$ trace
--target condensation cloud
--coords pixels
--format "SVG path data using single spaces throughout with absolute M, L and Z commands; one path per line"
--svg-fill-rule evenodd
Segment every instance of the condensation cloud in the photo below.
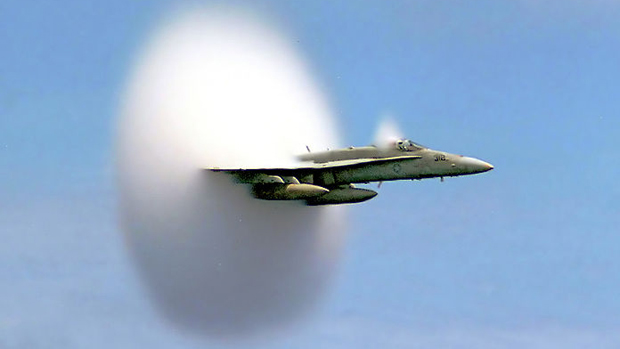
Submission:
M 380 146 L 384 146 L 393 144 L 394 142 L 404 138 L 404 136 L 397 123 L 393 117 L 387 114 L 383 116 L 375 134 L 373 144 Z
M 323 149 L 337 144 L 334 122 L 327 103 L 306 65 L 286 38 L 252 14 L 220 9 L 194 11 L 182 14 L 163 25 L 142 51 L 126 89 L 119 118 L 117 152 L 121 221 L 128 248 L 156 307 L 178 328 L 213 336 L 236 336 L 280 327 L 296 319 L 313 305 L 324 291 L 334 270 L 343 238 L 343 210 L 338 207 L 308 207 L 292 202 L 268 202 L 250 198 L 246 187 L 234 183 L 225 175 L 204 171 L 209 167 L 244 167 L 290 165 L 294 155 L 306 151 L 306 144 L 312 149 Z

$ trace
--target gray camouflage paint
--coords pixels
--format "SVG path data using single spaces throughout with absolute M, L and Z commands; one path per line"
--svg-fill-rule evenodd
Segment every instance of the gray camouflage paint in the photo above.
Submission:
M 363 202 L 377 195 L 373 190 L 354 188 L 353 183 L 366 183 L 380 181 L 407 180 L 419 180 L 424 178 L 462 176 L 486 172 L 494 168 L 491 164 L 475 158 L 430 149 L 407 140 L 400 140 L 387 147 L 368 146 L 356 148 L 352 147 L 300 155 L 298 159 L 303 162 L 299 167 L 289 168 L 227 169 L 214 168 L 210 170 L 217 172 L 225 172 L 233 175 L 238 182 L 252 185 L 252 193 L 256 198 L 268 200 L 302 200 L 309 205 L 321 205 Z

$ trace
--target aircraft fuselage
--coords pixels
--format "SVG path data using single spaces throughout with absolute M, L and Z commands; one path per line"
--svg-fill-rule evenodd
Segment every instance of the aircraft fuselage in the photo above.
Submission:
M 299 166 L 278 168 L 228 169 L 212 168 L 211 171 L 230 173 L 238 182 L 251 185 L 251 193 L 256 198 L 266 200 L 294 200 L 303 201 L 308 205 L 324 205 L 354 203 L 369 200 L 378 194 L 373 190 L 353 187 L 355 183 L 363 183 L 402 180 L 417 180 L 425 178 L 470 175 L 490 171 L 494 166 L 481 160 L 427 148 L 407 140 L 398 140 L 390 147 L 379 147 L 371 146 L 331 150 L 321 152 L 302 154 L 298 158 L 301 162 Z
M 370 146 L 371 147 L 352 148 L 305 154 L 299 157 L 304 161 L 311 161 L 315 163 L 323 163 L 364 158 L 377 159 L 386 159 L 380 162 L 372 162 L 358 166 L 335 168 L 315 175 L 314 184 L 335 185 L 353 183 L 366 183 L 376 181 L 385 181 L 455 176 L 468 175 L 485 172 L 491 170 L 493 166 L 483 161 L 470 157 L 424 148 L 405 152 L 389 149 L 383 149 Z

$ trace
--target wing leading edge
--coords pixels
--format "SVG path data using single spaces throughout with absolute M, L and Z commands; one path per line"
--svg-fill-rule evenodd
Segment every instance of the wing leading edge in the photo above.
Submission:
M 226 173 L 232 176 L 237 182 L 251 185 L 251 194 L 256 198 L 266 200 L 300 200 L 311 206 L 353 203 L 369 200 L 377 195 L 376 191 L 354 187 L 351 181 L 337 179 L 337 173 L 364 171 L 366 167 L 380 166 L 392 162 L 400 163 L 421 158 L 421 156 L 409 155 L 384 158 L 369 158 L 342 160 L 323 163 L 316 163 L 304 164 L 297 167 L 263 168 L 208 168 L 209 171 Z
M 306 164 L 297 167 L 255 168 L 221 168 L 217 167 L 209 168 L 207 169 L 214 172 L 223 172 L 231 174 L 254 173 L 261 173 L 271 175 L 295 176 L 296 173 L 314 173 L 334 169 L 339 169 L 354 168 L 400 160 L 409 160 L 420 159 L 422 156 L 408 155 L 406 156 L 399 156 L 383 158 L 367 158 L 347 160 L 343 160 L 324 163 L 316 163 Z

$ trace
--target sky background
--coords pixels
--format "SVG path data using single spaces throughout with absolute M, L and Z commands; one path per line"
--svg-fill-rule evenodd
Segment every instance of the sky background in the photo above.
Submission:
M 491 173 L 466 178 L 384 183 L 377 198 L 351 207 L 348 240 L 334 285 L 316 315 L 290 334 L 272 342 L 240 344 L 250 347 L 311 348 L 387 347 L 392 348 L 547 348 L 620 347 L 620 188 L 617 184 L 620 137 L 620 2 L 610 0 L 418 1 L 254 1 L 251 6 L 273 18 L 296 44 L 329 97 L 345 146 L 370 144 L 381 116 L 392 115 L 406 136 L 430 147 L 480 158 L 496 166 Z M 0 343 L 0 348 L 191 348 L 218 347 L 226 343 L 205 342 L 171 329 L 149 305 L 126 252 L 117 222 L 114 176 L 114 132 L 120 94 L 137 51 L 172 4 L 166 1 L 133 2 L 103 1 L 5 1 L 0 3 Z

